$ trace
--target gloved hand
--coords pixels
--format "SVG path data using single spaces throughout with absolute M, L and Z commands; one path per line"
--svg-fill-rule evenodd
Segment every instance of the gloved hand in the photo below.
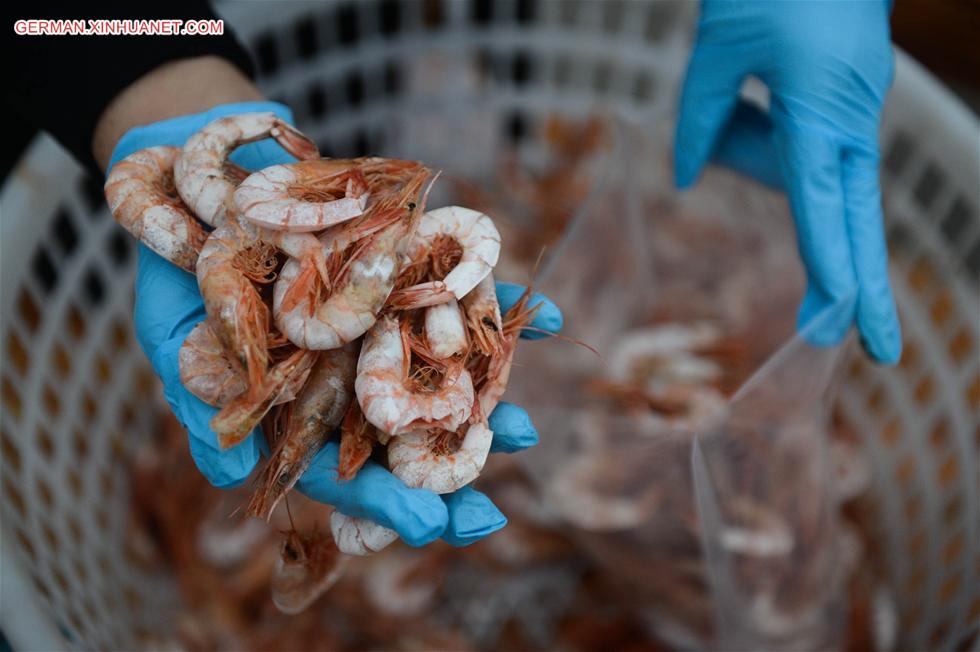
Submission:
M 857 2 L 788 2 L 704 0 L 694 49 L 683 89 L 675 146 L 675 170 L 678 187 L 691 186 L 710 157 L 787 193 L 796 224 L 799 250 L 807 272 L 808 287 L 797 318 L 801 328 L 824 308 L 839 302 L 855 302 L 847 318 L 820 328 L 810 337 L 818 344 L 833 344 L 842 340 L 852 321 L 856 321 L 863 346 L 872 358 L 883 363 L 896 363 L 901 353 L 900 327 L 889 283 L 878 176 L 879 158 L 878 131 L 881 108 L 894 71 L 888 24 L 889 4 L 884 0 Z M 752 74 L 768 86 L 771 98 L 768 114 L 738 99 L 740 86 Z
M 267 450 L 264 438 L 257 430 L 236 447 L 221 452 L 209 422 L 218 410 L 204 403 L 184 388 L 179 377 L 178 351 L 187 335 L 206 315 L 195 277 L 140 245 L 136 291 L 135 323 L 138 341 L 164 384 L 164 395 L 178 420 L 188 429 L 191 454 L 198 468 L 216 487 L 236 487 L 246 480 Z M 443 497 L 423 489 L 410 489 L 383 468 L 369 461 L 352 482 L 337 482 L 338 445 L 331 442 L 317 456 L 296 487 L 312 498 L 332 504 L 347 515 L 369 518 L 397 531 L 409 545 L 423 545 L 441 537 L 453 545 L 467 545 L 505 526 L 506 519 L 487 497 L 469 486 Z M 254 111 L 271 111 L 291 122 L 291 112 L 284 105 L 268 102 L 250 102 L 220 106 L 204 113 L 172 119 L 129 131 L 116 146 L 110 165 L 139 149 L 159 145 L 182 145 L 187 138 L 209 122 L 223 116 Z M 495 434 L 491 452 L 513 452 L 535 444 L 538 437 L 525 410 L 502 402 L 489 419 Z M 272 140 L 242 146 L 230 158 L 249 170 L 294 160 Z M 563 323 L 560 311 L 548 300 L 536 294 L 531 304 L 544 303 L 532 326 L 556 333 Z M 515 302 L 524 288 L 499 282 L 498 295 L 503 311 Z M 540 335 L 528 332 L 530 339 Z

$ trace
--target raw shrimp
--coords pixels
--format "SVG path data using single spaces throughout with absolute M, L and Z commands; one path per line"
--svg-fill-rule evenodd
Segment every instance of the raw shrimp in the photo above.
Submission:
M 607 471 L 608 461 L 595 454 L 581 454 L 563 463 L 548 485 L 545 490 L 551 504 L 569 521 L 576 526 L 590 531 L 620 531 L 635 528 L 645 523 L 664 501 L 663 493 L 656 484 L 638 496 L 624 496 L 600 491 L 596 486 Z
M 193 395 L 212 406 L 222 407 L 247 390 L 247 383 L 241 370 L 237 368 L 235 362 L 227 356 L 220 341 L 206 320 L 198 324 L 187 337 L 179 351 L 179 368 L 182 383 Z
M 457 206 L 450 206 L 433 210 L 425 214 L 420 221 L 418 229 L 409 246 L 408 255 L 411 260 L 420 258 L 440 240 L 452 239 L 462 248 L 461 258 L 451 271 L 441 280 L 433 280 L 397 290 L 390 298 L 389 305 L 397 309 L 408 309 L 434 305 L 463 297 L 488 275 L 499 257 L 500 245 L 500 236 L 490 217 L 477 211 Z
M 220 226 L 228 216 L 236 213 L 232 194 L 242 175 L 235 166 L 229 166 L 227 159 L 231 152 L 241 145 L 273 137 L 287 152 L 302 160 L 319 159 L 319 153 L 315 143 L 271 112 L 241 114 L 218 119 L 206 125 L 186 142 L 175 163 L 174 174 L 177 189 L 181 197 L 200 219 L 212 226 Z
M 346 566 L 346 560 L 326 532 L 301 533 L 292 529 L 283 540 L 271 580 L 271 592 L 273 602 L 280 611 L 289 615 L 297 614 L 305 609 L 327 590 L 337 582 Z
M 476 479 L 485 464 L 494 433 L 482 421 L 462 427 L 464 431 L 461 443 L 457 434 L 443 432 L 409 433 L 393 438 L 387 447 L 389 467 L 392 473 L 410 487 L 427 489 L 440 494 L 453 492 Z
M 274 366 L 258 388 L 254 387 L 225 406 L 210 422 L 210 426 L 218 436 L 218 442 L 222 450 L 240 443 L 254 428 L 294 381 L 293 376 L 306 373 L 316 359 L 316 352 L 298 350 L 283 361 Z
M 425 308 L 424 325 L 427 343 L 434 356 L 441 360 L 463 352 L 467 349 L 468 341 L 466 330 L 458 302 L 453 299 L 445 303 Z
M 174 161 L 181 149 L 174 147 L 160 146 L 140 150 L 117 162 L 110 171 L 104 189 L 108 205 L 115 218 L 125 229 L 155 252 L 181 268 L 194 273 L 198 256 L 208 233 L 178 197 L 174 184 Z
M 314 159 L 319 156 L 316 146 L 299 132 L 270 113 L 250 113 L 223 118 L 210 123 L 187 141 L 175 164 L 175 182 L 180 195 L 202 220 L 220 229 L 238 214 L 233 198 L 235 187 L 249 173 L 226 160 L 238 145 L 271 137 L 300 159 Z M 248 283 L 247 279 L 237 278 L 240 271 L 255 281 L 270 273 L 274 257 L 266 245 L 274 245 L 299 262 L 303 269 L 317 272 L 324 283 L 328 281 L 325 260 L 318 242 L 312 234 L 277 232 L 259 228 L 248 222 L 233 220 L 239 223 L 221 232 L 222 246 L 209 248 L 206 243 L 201 255 L 216 256 L 218 266 L 230 257 L 238 257 L 238 270 L 227 270 L 219 282 L 234 285 L 241 291 Z M 248 295 L 243 303 L 239 292 L 234 292 L 225 299 L 231 304 L 224 313 L 212 312 L 213 306 L 208 305 L 208 311 L 218 322 L 217 329 L 223 343 L 238 355 L 255 354 L 254 347 L 250 352 L 232 345 L 238 331 L 224 321 L 236 312 L 236 307 L 248 311 L 254 306 L 256 297 Z M 261 359 L 255 357 L 255 364 L 247 367 L 251 383 L 265 371 Z M 265 251 L 265 260 L 256 260 L 252 253 Z M 223 300 L 220 293 L 211 297 L 212 304 Z M 256 264 L 265 265 L 267 269 L 245 269 Z M 255 334 L 249 328 L 241 334 L 242 338 Z M 229 333 L 223 332 L 226 327 L 233 328 Z
M 234 359 L 230 358 L 207 320 L 198 324 L 186 338 L 179 352 L 179 364 L 181 381 L 193 395 L 212 406 L 223 407 L 246 391 L 248 387 L 243 373 Z M 293 375 L 282 396 L 274 404 L 285 403 L 294 400 L 308 378 L 308 374 Z
M 498 352 L 485 355 L 474 349 L 467 361 L 467 367 L 471 372 L 476 390 L 476 402 L 469 422 L 486 421 L 495 408 L 506 389 L 515 351 L 521 330 L 531 323 L 540 306 L 529 306 L 532 291 L 529 286 L 519 299 L 502 317 L 500 335 L 500 347 Z M 493 303 L 497 303 L 495 291 L 492 285 L 483 289 L 488 292 L 493 289 Z
M 493 274 L 490 273 L 471 291 L 462 298 L 461 302 L 466 319 L 467 328 L 478 352 L 484 355 L 499 355 L 503 349 L 503 327 Z
M 532 320 L 537 308 L 528 308 L 531 293 L 529 288 L 516 304 L 509 310 L 498 332 L 500 345 L 498 353 L 485 355 L 476 350 L 471 352 L 467 366 L 473 370 L 475 401 L 471 400 L 472 410 L 468 423 L 456 434 L 456 427 L 404 434 L 393 438 L 388 445 L 388 462 L 392 473 L 410 487 L 426 488 L 439 493 L 450 493 L 473 481 L 484 467 L 494 434 L 488 425 L 487 420 L 506 388 L 520 330 Z M 495 288 L 484 286 L 483 291 L 489 294 L 481 299 L 482 304 L 491 305 L 496 303 Z
M 268 282 L 273 279 L 277 253 L 272 246 L 256 238 L 254 232 L 236 219 L 231 219 L 216 229 L 207 240 L 198 259 L 197 271 L 198 283 L 213 330 L 227 351 L 235 357 L 245 371 L 250 389 L 255 389 L 262 383 L 268 367 L 267 337 L 269 329 L 268 309 L 251 281 Z
M 381 318 L 365 337 L 360 356 L 355 384 L 356 395 L 367 420 L 380 430 L 394 436 L 410 432 L 438 428 L 454 431 L 469 417 L 474 400 L 473 383 L 461 360 L 446 361 L 444 376 L 435 388 L 414 381 L 410 374 L 412 347 L 410 342 L 411 334 L 406 324 L 400 325 L 397 318 L 387 315 Z
M 374 445 L 378 440 L 376 429 L 366 421 L 357 401 L 352 401 L 342 423 L 338 467 L 338 478 L 343 481 L 352 479 L 371 455 Z
M 321 159 L 268 167 L 252 174 L 242 182 L 234 192 L 235 203 L 242 216 L 252 222 L 269 229 L 299 232 L 320 231 L 328 227 L 361 215 L 364 211 L 369 196 L 367 182 L 356 160 L 346 159 Z
M 274 290 L 273 305 L 276 325 L 294 344 L 306 349 L 329 349 L 336 348 L 363 335 L 374 323 L 394 284 L 404 240 L 414 229 L 425 200 L 425 195 L 418 201 L 418 195 L 429 174 L 428 170 L 420 167 L 400 189 L 393 189 L 377 199 L 362 219 L 348 229 L 341 225 L 328 230 L 321 238 L 324 256 L 353 249 L 331 281 L 327 297 L 321 302 L 316 293 L 298 292 L 294 285 L 303 285 L 300 265 L 294 261 L 288 261 L 281 271 Z M 351 237 L 351 229 L 371 233 L 354 241 Z M 302 296 L 298 301 L 287 301 L 287 292 Z
M 276 445 L 258 481 L 258 486 L 246 510 L 246 515 L 268 519 L 278 503 L 295 484 L 337 427 L 352 402 L 354 378 L 358 349 L 355 342 L 338 349 L 320 353 L 305 384 L 296 399 L 290 405 L 283 437 Z
M 336 511 L 331 514 L 330 524 L 332 534 L 337 546 L 341 552 L 349 555 L 364 556 L 379 551 L 398 539 L 397 532 L 367 519 L 351 517 Z

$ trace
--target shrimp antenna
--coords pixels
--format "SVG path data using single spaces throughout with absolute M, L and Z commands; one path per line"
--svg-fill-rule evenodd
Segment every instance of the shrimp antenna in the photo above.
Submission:
M 291 529 L 291 531 L 296 531 L 296 529 L 291 512 L 289 504 L 289 498 L 287 493 L 283 498 L 285 505 L 287 514 Z

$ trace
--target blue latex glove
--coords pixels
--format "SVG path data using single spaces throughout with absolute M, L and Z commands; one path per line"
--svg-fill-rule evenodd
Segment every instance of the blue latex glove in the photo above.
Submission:
M 877 361 L 894 364 L 902 353 L 900 327 L 889 283 L 878 177 L 879 158 L 878 131 L 881 108 L 894 72 L 888 22 L 890 4 L 882 0 L 855 2 L 789 2 L 704 0 L 695 45 L 683 90 L 675 147 L 676 182 L 682 188 L 693 184 L 709 157 L 787 192 L 796 223 L 799 248 L 809 283 L 797 318 L 800 329 L 824 308 L 839 302 L 855 301 L 849 316 L 814 333 L 817 345 L 838 343 L 855 320 L 865 349 Z M 769 113 L 739 100 L 739 89 L 745 77 L 756 76 L 771 90 Z
M 186 336 L 206 315 L 196 279 L 140 244 L 137 278 L 135 320 L 138 341 L 163 382 L 165 396 L 178 420 L 188 429 L 191 453 L 198 468 L 216 486 L 225 488 L 241 485 L 267 451 L 264 438 L 257 431 L 233 448 L 221 452 L 215 435 L 208 424 L 217 411 L 188 392 L 179 380 L 178 352 Z M 443 497 L 422 489 L 410 489 L 383 468 L 369 461 L 352 482 L 337 481 L 338 445 L 332 442 L 320 452 L 297 485 L 299 490 L 315 499 L 332 504 L 345 514 L 369 518 L 395 530 L 411 545 L 423 545 L 441 537 L 453 545 L 467 545 L 505 526 L 506 519 L 487 497 L 470 486 Z M 142 148 L 159 145 L 180 145 L 202 126 L 219 117 L 253 111 L 272 111 L 289 122 L 292 114 L 284 105 L 268 102 L 251 102 L 220 106 L 205 113 L 172 119 L 129 131 L 118 143 L 109 165 Z M 525 410 L 502 402 L 489 418 L 494 434 L 492 452 L 514 452 L 535 444 L 538 436 Z M 242 146 L 232 156 L 232 160 L 245 168 L 255 169 L 294 160 L 272 140 Z M 563 323 L 560 311 L 548 300 L 536 294 L 531 303 L 544 303 L 532 326 L 557 333 Z M 502 308 L 506 310 L 520 295 L 524 288 L 499 282 L 498 293 Z

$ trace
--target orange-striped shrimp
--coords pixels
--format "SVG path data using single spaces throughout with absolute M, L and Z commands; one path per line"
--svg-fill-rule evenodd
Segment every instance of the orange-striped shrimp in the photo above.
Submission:
M 245 393 L 231 401 L 212 418 L 209 425 L 218 437 L 218 442 L 221 449 L 226 449 L 243 441 L 295 381 L 294 376 L 307 373 L 317 357 L 317 352 L 298 350 L 272 368 L 260 384 L 249 388 Z
M 430 211 L 424 215 L 407 251 L 409 259 L 423 258 L 430 249 L 441 241 L 453 240 L 461 247 L 461 258 L 443 279 L 431 280 L 397 290 L 391 296 L 388 304 L 397 309 L 408 309 L 434 305 L 453 299 L 461 299 L 490 273 L 499 256 L 500 246 L 500 235 L 489 216 L 471 209 L 455 206 L 450 206 Z
M 427 489 L 440 494 L 450 493 L 468 484 L 477 478 L 486 461 L 493 438 L 493 431 L 482 421 L 462 426 L 460 434 L 444 431 L 409 433 L 393 438 L 387 447 L 389 467 L 392 473 L 410 487 Z
M 177 189 L 181 197 L 200 219 L 212 226 L 220 226 L 228 216 L 236 214 L 233 198 L 234 189 L 241 180 L 241 171 L 233 167 L 230 175 L 228 157 L 234 149 L 244 144 L 271 138 L 275 139 L 287 152 L 302 160 L 319 159 L 319 153 L 315 144 L 303 134 L 271 112 L 241 114 L 218 119 L 208 124 L 188 139 L 175 162 L 174 176 Z
M 290 405 L 283 436 L 277 444 L 257 482 L 258 486 L 246 510 L 246 515 L 268 519 L 276 506 L 307 469 L 313 458 L 331 436 L 352 403 L 354 378 L 358 349 L 354 342 L 339 349 L 320 353 L 305 384 L 296 399 Z
M 461 303 L 466 319 L 467 330 L 478 352 L 486 356 L 498 355 L 502 352 L 504 344 L 502 319 L 496 293 L 495 280 L 491 272 L 471 291 L 464 296 Z
M 160 146 L 140 150 L 117 162 L 110 171 L 104 189 L 108 205 L 117 222 L 149 248 L 177 266 L 194 273 L 198 256 L 208 233 L 175 192 L 173 167 L 180 148 Z
M 308 349 L 329 349 L 336 348 L 361 336 L 372 326 L 394 285 L 400 256 L 407 236 L 413 232 L 426 197 L 417 197 L 430 172 L 421 166 L 401 188 L 391 189 L 375 200 L 361 220 L 352 225 L 341 224 L 327 231 L 321 238 L 325 258 L 337 254 L 343 257 L 339 271 L 332 277 L 326 298 L 321 301 L 318 293 L 301 291 L 313 279 L 308 274 L 304 279 L 301 266 L 294 261 L 288 261 L 281 271 L 274 290 L 273 307 L 277 327 L 296 345 Z M 288 302 L 288 293 L 301 298 Z M 354 239 L 350 232 L 368 235 Z
M 501 336 L 499 352 L 486 355 L 474 347 L 467 358 L 466 365 L 473 379 L 475 396 L 469 421 L 460 428 L 431 429 L 427 432 L 412 433 L 393 438 L 387 448 L 389 466 L 393 474 L 411 487 L 423 487 L 439 493 L 450 493 L 473 481 L 483 469 L 492 441 L 493 433 L 488 424 L 488 419 L 506 388 L 514 353 L 521 328 L 530 323 L 538 308 L 528 308 L 531 293 L 529 288 L 503 318 L 501 330 L 495 332 Z M 481 290 L 487 294 L 480 301 L 489 307 L 496 303 L 495 287 L 490 283 Z M 482 325 L 482 318 L 470 327 Z
M 244 218 L 260 226 L 270 229 L 297 232 L 321 231 L 326 228 L 358 216 L 364 212 L 369 195 L 367 181 L 356 159 L 321 159 L 274 166 L 253 173 L 239 185 L 234 194 L 235 203 Z
M 369 458 L 375 445 L 378 441 L 377 430 L 365 419 L 357 401 L 352 401 L 342 423 L 338 465 L 338 479 L 344 481 L 352 479 Z
M 362 411 L 369 422 L 382 431 L 393 436 L 436 428 L 443 428 L 454 432 L 470 415 L 474 400 L 473 383 L 461 360 L 444 361 L 442 379 L 433 386 L 423 378 L 421 383 L 412 377 L 412 350 L 420 350 L 418 345 L 413 346 L 410 325 L 390 315 L 383 316 L 366 335 L 359 358 L 355 389 Z

